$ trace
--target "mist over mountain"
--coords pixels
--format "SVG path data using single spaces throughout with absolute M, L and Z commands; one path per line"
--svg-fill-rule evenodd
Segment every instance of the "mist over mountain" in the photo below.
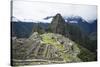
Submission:
M 84 31 L 84 33 L 87 32 L 85 33 L 90 33 L 96 31 L 97 23 L 97 19 L 96 19 L 89 21 L 84 20 L 82 17 L 78 16 L 66 16 L 68 17 L 63 17 L 65 21 L 66 22 L 74 25 L 80 27 L 80 29 Z
M 62 17 L 66 23 L 70 23 L 71 25 L 78 26 L 85 34 L 88 34 L 96 31 L 96 27 L 97 27 L 97 20 L 88 21 L 88 22 L 85 20 L 82 17 L 79 16 L 67 16 L 67 17 Z M 12 22 L 28 22 L 26 23 L 27 25 L 28 23 L 33 23 L 34 24 L 35 23 L 47 24 L 47 25 L 51 23 L 51 20 L 48 19 L 52 19 L 53 20 L 54 16 L 47 16 L 47 17 L 43 18 L 44 20 L 41 20 L 41 21 L 34 21 L 34 20 L 31 20 L 31 21 L 26 19 L 26 20 L 23 20 L 23 21 L 20 20 L 15 17 L 14 16 L 12 17 Z M 60 25 L 61 27 L 62 25 Z M 48 23 L 48 22 L 50 22 Z M 48 20 L 49 20 L 49 21 Z M 19 23 L 20 24 L 20 23 Z M 24 23 L 23 24 L 24 24 Z M 46 27 L 47 27 L 47 26 Z
M 67 16 L 67 17 L 60 17 L 61 19 L 58 20 L 60 22 L 63 19 L 63 22 L 65 22 L 75 26 L 79 27 L 85 34 L 88 34 L 93 32 L 96 32 L 97 29 L 96 28 L 97 27 L 97 20 L 92 20 L 92 21 L 87 22 L 86 20 L 83 19 L 82 17 L 79 16 L 70 16 L 69 17 Z M 18 24 L 17 26 L 19 25 L 19 28 L 21 24 L 29 24 L 29 26 L 26 28 L 31 27 L 32 28 L 32 26 L 33 24 L 41 23 L 41 24 L 45 24 L 42 27 L 44 26 L 44 27 L 47 27 L 48 26 L 48 24 L 50 24 L 50 23 L 53 24 L 52 22 L 53 22 L 53 21 L 50 22 L 50 20 L 49 23 L 44 21 L 33 21 L 33 20 L 30 21 L 30 20 L 25 19 L 25 20 L 22 21 L 22 20 L 17 19 L 16 17 L 12 16 L 12 22 L 24 22 L 24 23 L 13 23 L 13 24 Z M 52 21 L 54 18 L 56 19 L 55 16 L 47 16 L 47 17 L 43 18 L 44 20 L 48 21 L 50 19 L 52 18 Z M 58 26 L 64 26 L 59 23 L 59 25 L 56 24 L 56 23 L 54 24 L 55 26 L 54 27 L 56 27 L 56 25 Z M 62 29 L 62 32 L 64 29 Z M 26 21 L 27 23 L 25 23 Z M 23 27 L 24 25 L 22 26 Z M 17 28 L 17 27 L 15 26 Z M 21 28 L 21 29 L 23 29 Z M 31 25 L 32 24 L 32 25 Z M 30 25 L 31 25 L 31 26 Z M 35 25 L 34 25 L 35 26 Z M 41 25 L 40 25 L 41 26 Z M 47 25 L 47 26 L 46 26 Z M 53 25 L 52 25 L 53 26 Z M 31 30 L 31 29 L 30 29 Z

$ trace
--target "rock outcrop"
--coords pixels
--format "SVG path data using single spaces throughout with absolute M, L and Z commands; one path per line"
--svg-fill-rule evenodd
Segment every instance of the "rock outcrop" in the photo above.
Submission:
M 54 16 L 50 26 L 52 32 L 54 33 L 65 34 L 65 21 L 59 13 L 57 14 L 55 15 L 57 16 Z

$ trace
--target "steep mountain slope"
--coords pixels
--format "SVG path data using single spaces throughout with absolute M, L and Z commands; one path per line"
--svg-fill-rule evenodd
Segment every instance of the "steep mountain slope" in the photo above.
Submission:
M 69 23 L 75 25 L 73 26 L 77 26 L 85 33 L 89 33 L 91 31 L 90 28 L 89 23 L 82 18 L 83 17 L 77 16 L 74 16 L 70 17 L 66 18 L 66 19 Z M 73 23 L 71 23 L 72 21 Z M 74 23 L 74 22 L 75 22 L 76 23 Z
M 92 21 L 91 21 L 90 25 L 91 29 L 91 32 L 97 32 L 97 19 Z
M 11 22 L 12 30 L 11 29 L 12 33 L 12 36 L 16 36 L 20 38 L 24 38 L 29 37 L 30 33 L 31 34 L 33 26 L 33 23 L 32 22 L 28 23 L 20 22 Z
M 52 22 L 51 21 L 51 26 L 50 27 L 52 32 L 54 33 L 65 34 L 65 21 L 59 13 L 58 14 L 57 13 L 55 17 L 54 15 Z
M 11 31 L 13 37 L 14 36 L 15 36 L 19 38 L 25 38 L 29 37 L 32 33 L 33 32 L 39 31 L 38 30 L 39 28 L 43 28 L 44 30 L 48 28 L 49 24 L 50 23 L 41 23 L 27 22 L 16 22 L 12 21 L 11 23 L 12 29 L 11 28 L 12 33 Z
M 71 16 L 67 17 L 64 17 L 65 20 L 69 23 L 75 25 L 73 26 L 78 26 L 84 33 L 89 34 L 93 32 L 96 32 L 97 28 L 97 19 L 95 20 L 87 21 L 82 18 L 83 17 L 77 16 Z

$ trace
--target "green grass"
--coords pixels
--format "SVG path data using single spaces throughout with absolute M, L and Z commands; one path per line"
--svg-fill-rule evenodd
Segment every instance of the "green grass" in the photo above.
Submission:
M 59 49 L 60 50 L 64 50 L 64 48 L 63 44 L 58 43 L 57 39 L 56 38 L 52 38 L 51 34 L 52 35 L 53 34 L 47 33 L 49 34 L 42 35 L 42 41 L 44 44 L 51 45 Z
M 42 37 L 42 43 L 44 43 L 46 45 L 51 45 L 58 49 L 59 53 L 61 56 L 59 57 L 64 58 L 62 59 L 66 62 L 70 62 L 70 61 L 73 57 L 73 56 L 64 52 L 65 49 L 62 43 L 61 45 L 57 40 L 56 38 L 52 37 L 52 34 L 50 33 L 46 34 L 43 34 Z M 74 48 L 77 48 L 79 51 L 78 47 L 75 46 Z
M 52 44 L 56 43 L 56 39 L 51 39 L 53 38 L 49 36 L 51 35 L 43 35 L 42 38 L 44 43 L 48 44 Z

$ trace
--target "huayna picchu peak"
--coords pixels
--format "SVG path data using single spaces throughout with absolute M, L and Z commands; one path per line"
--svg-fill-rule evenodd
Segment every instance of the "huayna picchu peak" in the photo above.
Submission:
M 62 17 L 61 14 L 57 13 L 59 14 L 57 14 L 54 16 L 52 21 L 51 22 L 51 26 L 50 27 L 53 33 L 55 33 L 64 34 L 65 32 L 65 21 Z

